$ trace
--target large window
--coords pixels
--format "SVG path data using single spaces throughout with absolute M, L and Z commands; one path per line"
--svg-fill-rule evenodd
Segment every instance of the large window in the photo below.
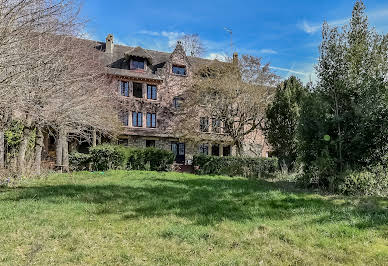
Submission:
M 207 155 L 209 154 L 209 145 L 207 144 L 201 144 L 199 148 L 199 150 L 200 154 Z
M 143 88 L 142 83 L 139 83 L 133 82 L 133 96 L 137 98 L 141 98 L 143 97 L 142 86 Z
M 126 111 L 122 111 L 124 112 L 120 112 L 119 115 L 119 119 L 122 123 L 124 126 L 128 126 L 129 122 L 127 121 L 129 120 L 128 117 L 128 112 Z
M 134 58 L 131 60 L 131 64 L 130 69 L 135 69 L 133 70 L 140 69 L 144 69 L 145 63 L 144 64 L 144 59 L 140 58 Z
M 173 73 L 179 75 L 184 75 L 182 76 L 186 75 L 186 67 L 182 66 L 173 65 L 172 70 Z
M 147 127 L 150 128 L 156 128 L 156 114 L 154 113 L 147 113 Z
M 129 95 L 129 83 L 125 81 L 120 81 L 120 92 L 121 96 L 125 96 L 128 97 Z
M 156 100 L 157 98 L 157 87 L 154 85 L 147 85 L 147 99 L 149 99 Z
M 200 131 L 203 132 L 209 132 L 209 118 L 207 117 L 201 117 L 200 120 Z
M 135 127 L 142 127 L 143 125 L 142 117 L 143 117 L 141 112 L 132 112 L 132 126 Z
M 212 121 L 212 131 L 215 133 L 221 133 L 221 121 L 218 119 L 213 118 Z

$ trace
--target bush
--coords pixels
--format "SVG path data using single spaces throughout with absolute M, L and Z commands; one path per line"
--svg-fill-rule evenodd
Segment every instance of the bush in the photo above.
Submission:
M 172 152 L 160 149 L 153 148 L 137 149 L 132 148 L 128 148 L 128 152 L 127 167 L 128 169 L 141 170 L 162 171 L 166 171 L 170 168 L 173 163 L 174 159 L 174 155 Z
M 304 173 L 299 175 L 297 179 L 298 185 L 309 188 L 315 187 L 316 188 L 324 188 L 330 191 L 334 192 L 338 183 L 338 178 L 336 170 L 336 166 L 335 161 L 331 158 L 327 152 L 323 152 L 323 154 L 315 160 L 311 162 L 309 166 L 305 166 Z
M 90 148 L 92 165 L 94 170 L 99 170 L 101 171 L 111 169 L 119 169 L 138 170 L 167 171 L 174 162 L 174 154 L 170 151 L 153 148 L 136 148 L 105 144 Z
M 348 171 L 344 172 L 341 176 L 341 181 L 338 188 L 341 193 L 349 195 L 364 195 L 373 196 L 371 195 L 380 196 L 388 196 L 388 169 L 381 166 L 377 166 L 368 170 L 358 171 Z
M 82 171 L 87 170 L 89 169 L 89 165 L 91 161 L 91 155 L 77 152 L 76 152 L 69 154 L 69 161 L 70 167 L 72 171 Z
M 103 144 L 104 145 L 99 145 L 95 147 L 90 148 L 90 152 L 92 165 L 94 171 L 95 170 L 102 171 L 110 169 L 126 169 L 126 157 L 125 148 L 117 145 Z
M 218 175 L 239 176 L 252 177 L 269 176 L 275 173 L 278 168 L 278 162 L 277 158 L 264 158 L 228 157 L 209 156 L 203 155 L 196 155 L 193 159 L 193 164 L 196 170 L 196 174 L 209 175 Z

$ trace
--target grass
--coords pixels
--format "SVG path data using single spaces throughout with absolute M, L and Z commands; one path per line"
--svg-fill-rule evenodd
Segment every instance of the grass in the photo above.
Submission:
M 306 264 L 310 265 L 345 264 L 383 265 L 388 263 L 388 198 L 349 198 L 337 196 L 325 196 L 298 190 L 282 182 L 272 182 L 223 177 L 197 176 L 187 174 L 171 173 L 111 171 L 104 173 L 94 173 L 56 174 L 44 179 L 30 180 L 19 187 L 0 189 L 0 263 L 8 265 L 33 264 L 41 265 L 54 264 L 197 264 Z

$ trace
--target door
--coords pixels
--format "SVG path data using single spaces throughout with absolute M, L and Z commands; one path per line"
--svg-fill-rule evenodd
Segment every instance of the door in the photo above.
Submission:
M 171 149 L 172 151 L 175 155 L 175 162 L 177 163 L 184 164 L 185 162 L 185 143 L 180 143 L 174 142 L 172 143 L 171 144 Z

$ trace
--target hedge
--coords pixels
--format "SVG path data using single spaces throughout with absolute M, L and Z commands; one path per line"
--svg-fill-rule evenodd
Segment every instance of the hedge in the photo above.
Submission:
M 88 170 L 89 168 L 90 161 L 91 157 L 90 154 L 87 154 L 76 152 L 69 154 L 69 161 L 70 167 L 72 171 L 81 171 Z
M 102 171 L 110 169 L 144 170 L 161 171 L 165 171 L 169 170 L 174 160 L 174 154 L 170 151 L 153 148 L 138 148 L 126 147 L 117 145 L 103 144 L 104 145 L 99 145 L 90 149 L 90 161 L 94 170 Z
M 259 157 L 255 158 L 241 157 L 224 157 L 201 155 L 195 155 L 193 159 L 193 163 L 195 170 L 197 174 L 206 175 L 218 175 L 239 176 L 252 177 L 269 176 L 277 171 L 278 167 L 278 162 L 277 158 L 265 158 Z

